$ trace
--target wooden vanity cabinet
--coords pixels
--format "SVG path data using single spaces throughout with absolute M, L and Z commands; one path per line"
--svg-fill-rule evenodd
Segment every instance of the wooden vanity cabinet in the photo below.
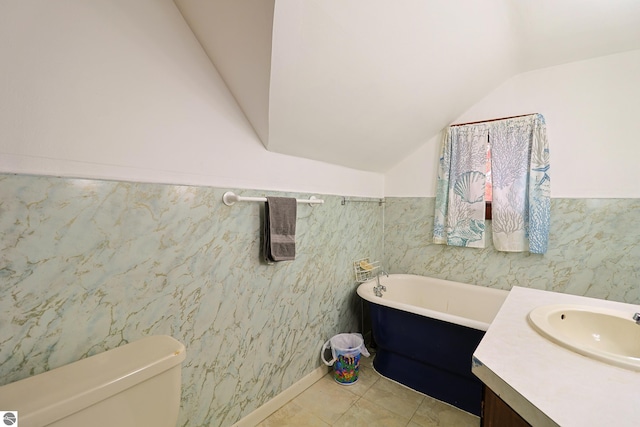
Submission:
M 481 427 L 531 427 L 531 425 L 527 422 L 489 388 L 484 385 L 483 390 L 482 412 L 481 419 Z

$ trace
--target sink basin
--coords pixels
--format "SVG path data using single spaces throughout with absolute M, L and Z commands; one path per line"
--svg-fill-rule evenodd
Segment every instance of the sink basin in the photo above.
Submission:
M 544 337 L 568 349 L 593 359 L 631 370 L 640 371 L 640 326 L 632 319 L 633 313 L 594 307 L 564 304 L 543 306 L 536 308 L 529 313 L 528 319 L 533 328 Z

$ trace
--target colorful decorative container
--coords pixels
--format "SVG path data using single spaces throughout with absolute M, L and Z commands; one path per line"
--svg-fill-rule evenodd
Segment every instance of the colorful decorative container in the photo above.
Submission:
M 364 344 L 364 341 L 361 334 L 355 333 L 345 333 L 334 336 L 323 345 L 321 353 L 321 358 L 325 365 L 334 367 L 334 378 L 337 383 L 344 385 L 349 385 L 353 384 L 358 380 L 360 359 L 361 355 L 369 356 L 370 355 Z M 333 357 L 329 362 L 325 358 L 325 351 L 330 348 Z

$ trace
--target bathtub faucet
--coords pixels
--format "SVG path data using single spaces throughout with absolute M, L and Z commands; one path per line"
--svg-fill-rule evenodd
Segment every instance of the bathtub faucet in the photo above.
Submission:
M 638 312 L 633 315 L 633 319 L 636 323 L 636 324 L 640 325 L 640 312 L 639 314 Z
M 377 273 L 376 278 L 377 284 L 373 289 L 375 295 L 379 297 L 382 297 L 382 292 L 386 292 L 386 286 L 382 285 L 380 282 L 380 275 L 385 274 L 388 278 L 389 274 L 384 271 L 381 270 Z

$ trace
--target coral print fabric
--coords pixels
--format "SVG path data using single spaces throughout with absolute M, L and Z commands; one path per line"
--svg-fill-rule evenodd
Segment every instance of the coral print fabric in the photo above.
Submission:
M 545 253 L 547 248 L 550 218 L 549 152 L 543 115 L 537 114 L 507 120 L 463 126 L 451 127 L 447 130 L 443 143 L 439 164 L 434 231 L 434 243 L 479 248 L 484 247 L 485 172 L 487 142 L 491 143 L 491 168 L 493 179 L 492 224 L 494 245 L 498 251 Z
M 490 131 L 490 141 L 492 150 L 493 195 L 492 208 L 493 241 L 497 250 L 519 252 L 528 250 L 532 253 L 545 253 L 547 249 L 550 215 L 549 152 L 544 119 L 542 115 L 538 115 L 493 122 Z

